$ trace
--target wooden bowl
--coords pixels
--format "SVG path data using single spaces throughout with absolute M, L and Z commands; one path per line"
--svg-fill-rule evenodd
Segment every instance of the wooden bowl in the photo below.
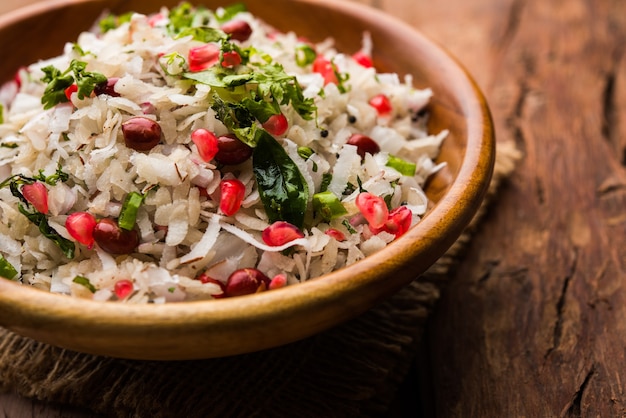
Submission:
M 492 173 L 495 149 L 492 123 L 487 105 L 481 93 L 467 72 L 448 54 L 413 28 L 374 9 L 339 0 L 273 0 L 269 8 L 265 0 L 250 0 L 246 2 L 250 11 L 282 30 L 292 30 L 317 42 L 333 36 L 340 51 L 352 52 L 360 48 L 363 31 L 370 31 L 375 45 L 374 63 L 380 70 L 413 74 L 416 87 L 431 87 L 435 95 L 430 105 L 430 129 L 434 132 L 449 128 L 450 134 L 444 143 L 439 160 L 448 162 L 446 168 L 434 176 L 428 184 L 427 193 L 435 204 L 420 223 L 386 248 L 349 267 L 304 283 L 268 292 L 228 299 L 141 306 L 107 302 L 95 302 L 41 291 L 6 280 L 0 280 L 0 325 L 22 335 L 47 343 L 83 352 L 126 358 L 171 360 L 218 357 L 254 351 L 284 344 L 310 336 L 356 316 L 397 291 L 431 266 L 457 239 L 479 207 Z M 87 30 L 105 9 L 117 14 L 128 11 L 155 12 L 161 5 L 174 7 L 179 0 L 163 0 L 161 4 L 148 0 L 52 0 L 26 7 L 0 17 L 0 41 L 3 53 L 0 80 L 9 80 L 19 66 L 61 54 L 64 43 L 74 41 L 81 30 Z M 202 3 L 213 9 L 228 2 L 209 0 Z

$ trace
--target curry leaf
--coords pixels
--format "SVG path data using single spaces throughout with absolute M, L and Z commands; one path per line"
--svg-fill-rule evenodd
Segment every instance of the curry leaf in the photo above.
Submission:
M 253 168 L 261 199 L 270 222 L 281 220 L 288 222 L 300 228 L 303 226 L 305 213 L 307 207 L 309 192 L 306 182 L 294 161 L 290 158 L 283 147 L 269 134 L 260 129 L 258 141 L 253 153 Z

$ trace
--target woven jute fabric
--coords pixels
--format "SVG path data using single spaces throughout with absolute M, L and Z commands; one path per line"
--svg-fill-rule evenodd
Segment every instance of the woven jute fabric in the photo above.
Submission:
M 427 318 L 438 298 L 441 286 L 449 277 L 454 266 L 460 258 L 487 205 L 493 200 L 499 185 L 513 170 L 519 154 L 513 145 L 505 143 L 498 146 L 494 176 L 485 202 L 472 223 L 451 249 L 428 271 L 387 300 L 353 320 L 310 338 L 284 346 L 259 352 L 218 359 L 167 362 L 124 360 L 78 353 L 34 341 L 0 328 L 0 390 L 15 392 L 27 397 L 81 408 L 105 416 L 146 417 L 362 417 L 383 415 L 413 361 Z

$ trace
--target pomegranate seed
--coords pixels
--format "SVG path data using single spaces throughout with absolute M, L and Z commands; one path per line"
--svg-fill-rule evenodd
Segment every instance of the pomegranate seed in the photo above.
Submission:
M 40 182 L 35 182 L 35 183 L 23 185 L 21 191 L 27 201 L 40 213 L 47 214 L 49 210 L 48 205 L 48 192 L 45 185 Z
M 115 283 L 114 288 L 114 292 L 118 299 L 124 299 L 131 294 L 134 289 L 134 284 L 130 280 L 126 279 L 121 279 Z
M 220 210 L 227 216 L 232 216 L 239 210 L 245 195 L 245 186 L 239 179 L 228 179 L 226 180 L 222 180 L 220 184 Z
M 354 134 L 348 139 L 347 143 L 350 145 L 353 145 L 357 147 L 357 152 L 363 159 L 367 153 L 374 155 L 380 151 L 379 145 L 371 138 L 365 135 L 359 134 Z
M 234 19 L 226 23 L 221 26 L 222 31 L 229 35 L 230 35 L 231 39 L 236 40 L 242 42 L 246 41 L 250 37 L 252 33 L 252 29 L 246 21 L 238 19 Z
M 139 244 L 139 233 L 135 230 L 127 230 L 120 228 L 114 220 L 106 218 L 99 221 L 93 229 L 93 237 L 96 243 L 105 251 L 111 254 L 119 255 L 132 253 Z
M 214 133 L 202 128 L 196 130 L 191 133 L 191 139 L 194 143 L 198 149 L 199 154 L 202 159 L 206 162 L 210 161 L 214 158 L 218 151 L 218 142 L 217 138 Z
M 192 72 L 202 71 L 210 67 L 218 62 L 220 49 L 216 44 L 209 43 L 204 45 L 192 48 L 188 51 L 188 60 L 189 70 Z
M 392 106 L 390 101 L 388 97 L 383 94 L 379 94 L 370 99 L 369 105 L 376 109 L 379 116 L 384 116 L 389 114 L 392 110 Z
M 162 130 L 159 124 L 154 120 L 144 117 L 133 117 L 122 124 L 122 131 L 126 146 L 137 151 L 148 151 L 155 147 L 160 142 Z
M 235 67 L 241 64 L 242 60 L 241 56 L 235 51 L 228 51 L 223 54 L 222 59 L 222 64 L 221 62 L 222 67 L 226 68 L 230 68 Z
M 314 73 L 318 73 L 322 75 L 324 79 L 325 85 L 331 83 L 335 84 L 339 84 L 339 81 L 335 72 L 333 64 L 328 60 L 322 56 L 319 56 L 314 60 L 312 69 Z
M 285 116 L 281 112 L 281 114 L 272 115 L 267 121 L 262 124 L 262 127 L 270 133 L 270 134 L 278 136 L 283 135 L 286 131 L 288 127 L 288 122 Z
M 361 192 L 356 199 L 356 205 L 367 221 L 371 228 L 378 229 L 384 225 L 388 218 L 389 211 L 385 202 L 381 197 L 372 194 L 368 192 Z
M 245 268 L 234 271 L 228 278 L 226 285 L 225 294 L 229 297 L 246 295 L 255 293 L 266 290 L 270 282 L 269 278 L 259 270 L 254 268 Z
M 262 239 L 267 245 L 274 246 L 281 246 L 296 239 L 303 238 L 304 234 L 296 226 L 284 221 L 277 221 L 272 224 L 263 230 L 262 235 Z
M 277 275 L 273 277 L 269 283 L 268 288 L 268 290 L 271 290 L 281 288 L 286 286 L 287 284 L 287 279 L 286 275 L 282 274 L 277 274 Z
M 197 280 L 204 284 L 210 283 L 219 286 L 221 293 L 213 294 L 212 297 L 215 298 L 221 298 L 225 297 L 225 294 L 226 288 L 225 284 L 220 281 L 209 276 L 205 273 L 203 273 L 196 277 Z
M 112 97 L 118 97 L 121 95 L 116 92 L 114 88 L 119 78 L 115 77 L 107 78 L 107 81 L 96 85 L 94 88 L 94 92 L 96 95 L 100 95 L 104 94 L 108 95 Z
M 407 232 L 411 225 L 412 219 L 412 213 L 410 209 L 405 206 L 401 206 L 392 210 L 389 214 L 388 220 L 385 223 L 384 227 L 383 227 L 385 231 L 395 235 L 396 239 L 402 235 Z
M 20 67 L 16 72 L 14 76 L 14 82 L 16 83 L 18 90 L 21 88 L 22 84 L 21 72 L 22 70 L 26 70 L 26 67 Z
M 335 239 L 340 242 L 345 241 L 346 238 L 344 234 L 340 231 L 334 228 L 330 228 L 325 231 L 325 234 Z
M 233 134 L 230 134 L 218 137 L 218 151 L 215 156 L 215 160 L 220 163 L 226 165 L 237 165 L 249 159 L 252 154 L 253 150 L 250 146 L 241 141 Z
M 352 55 L 352 57 L 357 63 L 366 68 L 370 68 L 374 66 L 373 65 L 372 58 L 367 54 L 363 51 L 358 51 Z
M 68 232 L 75 240 L 91 249 L 94 244 L 94 238 L 93 233 L 97 223 L 95 217 L 89 213 L 85 212 L 74 212 L 67 217 L 65 224 L 65 226 Z
M 77 84 L 72 84 L 64 90 L 65 97 L 66 97 L 68 101 L 71 101 L 71 98 L 72 94 L 78 91 L 78 87 Z

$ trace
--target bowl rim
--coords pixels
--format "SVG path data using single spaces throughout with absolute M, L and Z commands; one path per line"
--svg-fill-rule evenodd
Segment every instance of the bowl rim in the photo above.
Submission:
M 459 237 L 463 229 L 457 224 L 467 225 L 476 212 L 489 184 L 495 157 L 495 140 L 491 115 L 483 94 L 469 73 L 446 49 L 424 35 L 414 27 L 373 7 L 351 2 L 332 0 L 292 0 L 297 3 L 328 7 L 345 14 L 354 15 L 393 26 L 393 30 L 409 33 L 418 41 L 433 46 L 431 53 L 444 63 L 444 71 L 458 81 L 459 95 L 475 98 L 465 104 L 468 147 L 455 179 L 440 200 L 417 225 L 384 249 L 367 257 L 351 266 L 296 285 L 252 295 L 214 300 L 142 305 L 98 302 L 56 294 L 0 279 L 0 313 L 21 314 L 20 318 L 10 321 L 1 318 L 0 324 L 28 337 L 33 323 L 43 328 L 52 324 L 86 330 L 96 324 L 104 331 L 127 335 L 154 326 L 154 332 L 175 333 L 183 317 L 186 321 L 185 329 L 197 332 L 221 332 L 242 322 L 250 325 L 279 320 L 281 316 L 310 312 L 313 308 L 322 309 L 336 303 L 345 303 L 351 295 L 362 292 L 364 288 L 375 288 L 378 276 L 392 273 L 401 265 L 408 262 L 418 254 L 430 254 L 433 264 L 442 254 L 432 253 L 432 245 L 444 245 L 446 249 Z M 52 0 L 25 6 L 0 16 L 0 28 L 24 18 L 80 3 L 98 2 L 100 0 Z M 321 330 L 335 324 L 321 323 L 315 325 Z M 397 258 L 391 262 L 387 259 L 391 250 Z M 435 234 L 431 231 L 451 231 L 450 234 Z M 368 268 L 373 264 L 379 265 L 377 270 Z M 90 351 L 89 347 L 78 347 L 82 351 Z M 481 177 L 475 174 L 480 172 L 487 173 Z M 240 309 L 243 303 L 247 307 L 244 311 Z M 301 338 L 309 335 L 303 331 Z

